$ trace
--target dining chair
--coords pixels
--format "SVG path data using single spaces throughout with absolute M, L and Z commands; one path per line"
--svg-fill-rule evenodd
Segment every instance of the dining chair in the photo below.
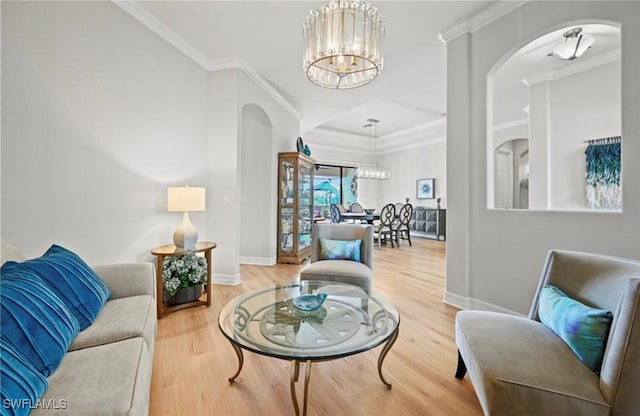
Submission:
M 337 203 L 336 205 L 335 203 L 330 205 L 330 210 L 331 222 L 334 223 L 338 223 L 342 222 L 341 213 Z
M 364 210 L 361 204 L 360 204 L 356 202 L 351 204 L 349 211 L 353 213 L 364 213 Z
M 360 203 L 356 202 L 352 203 L 349 209 L 349 212 L 354 213 L 360 213 L 364 214 L 365 213 L 364 209 Z M 368 221 L 363 219 L 364 220 L 354 220 L 354 223 L 367 224 L 368 224 Z
M 380 212 L 380 218 L 379 222 L 376 226 L 374 232 L 374 239 L 377 239 L 379 248 L 381 247 L 383 238 L 385 241 L 387 235 L 393 249 L 394 245 L 393 240 L 393 235 L 392 224 L 395 218 L 395 207 L 393 203 L 389 203 L 382 208 Z
M 405 236 L 410 246 L 412 246 L 410 235 L 410 230 L 409 223 L 410 223 L 413 211 L 413 206 L 409 203 L 403 205 L 399 212 L 397 216 L 397 220 L 392 223 L 393 237 L 395 237 L 396 243 L 399 247 L 401 237 L 404 241 Z

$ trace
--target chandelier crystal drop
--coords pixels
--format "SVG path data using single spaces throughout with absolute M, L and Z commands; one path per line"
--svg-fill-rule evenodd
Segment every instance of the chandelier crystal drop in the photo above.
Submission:
M 304 46 L 303 67 L 309 80 L 322 87 L 337 89 L 350 89 L 364 85 L 372 81 L 383 68 L 383 44 L 385 25 L 376 8 L 368 2 L 341 0 L 331 0 L 328 4 L 310 12 L 303 24 Z

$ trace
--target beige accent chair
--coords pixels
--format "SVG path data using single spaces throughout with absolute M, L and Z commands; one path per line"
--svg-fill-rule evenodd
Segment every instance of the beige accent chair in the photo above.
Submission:
M 312 224 L 312 234 L 310 264 L 300 272 L 300 280 L 315 280 L 348 283 L 361 287 L 369 294 L 371 290 L 373 275 L 373 226 L 356 224 L 338 223 L 340 224 Z M 336 240 L 362 240 L 360 262 L 349 260 L 320 260 L 320 238 L 324 238 Z
M 578 252 L 553 250 L 548 253 L 540 281 L 528 317 L 481 311 L 459 311 L 456 317 L 455 336 L 459 352 L 457 378 L 462 379 L 467 369 L 485 415 L 640 415 L 640 261 Z M 590 306 L 611 311 L 614 316 L 604 354 L 600 375 L 593 372 L 581 362 L 565 342 L 539 321 L 538 302 L 540 291 L 547 283 L 556 286 L 570 297 Z

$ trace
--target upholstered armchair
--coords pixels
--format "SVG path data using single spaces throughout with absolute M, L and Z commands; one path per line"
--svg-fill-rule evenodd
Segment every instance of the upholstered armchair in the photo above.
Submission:
M 456 315 L 455 336 L 459 354 L 457 378 L 462 379 L 467 370 L 485 415 L 640 415 L 640 261 L 578 252 L 552 250 L 548 254 L 537 290 L 528 317 L 481 311 L 461 311 Z M 560 331 L 546 321 L 557 304 L 548 302 L 549 284 L 567 296 L 563 300 L 607 312 L 612 319 L 604 332 L 600 359 L 601 364 L 593 371 L 579 358 L 575 342 L 568 337 L 584 331 L 584 326 L 567 325 L 568 332 Z M 566 326 L 570 315 L 567 309 L 556 309 L 556 322 Z
M 371 291 L 373 275 L 373 225 L 365 225 L 341 223 L 337 224 L 313 224 L 312 231 L 310 264 L 300 272 L 300 280 L 317 280 L 347 283 L 359 286 L 368 293 Z M 323 254 L 321 248 L 321 239 L 349 241 L 361 240 L 359 261 L 343 259 L 323 259 Z

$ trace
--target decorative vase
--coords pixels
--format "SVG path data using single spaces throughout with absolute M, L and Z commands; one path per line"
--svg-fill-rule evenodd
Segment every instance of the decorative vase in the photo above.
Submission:
M 191 302 L 197 300 L 201 297 L 202 293 L 202 285 L 197 285 L 186 288 L 180 288 L 172 297 L 167 290 L 163 290 L 163 301 L 170 305 L 177 305 L 186 303 Z

